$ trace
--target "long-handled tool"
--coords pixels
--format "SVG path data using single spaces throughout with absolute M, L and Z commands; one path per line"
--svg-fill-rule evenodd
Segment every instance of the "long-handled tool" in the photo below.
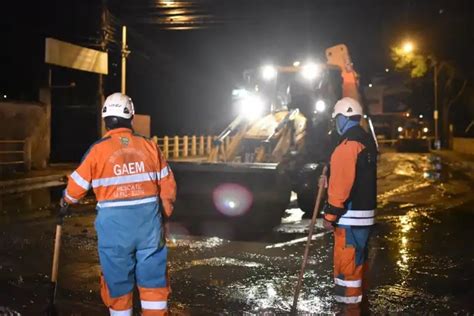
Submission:
M 47 316 L 54 316 L 59 315 L 55 306 L 55 300 L 57 284 L 59 259 L 61 244 L 62 227 L 64 220 L 64 215 L 66 212 L 61 211 L 57 219 L 56 228 L 54 247 L 53 259 L 52 266 L 51 279 L 48 305 L 45 312 Z
M 291 311 L 292 314 L 295 314 L 297 310 L 297 306 L 305 269 L 307 263 L 311 241 L 314 230 L 314 228 L 319 211 L 321 199 L 325 188 L 325 185 L 320 181 L 315 205 L 312 218 L 310 223 L 308 236 L 305 248 L 304 255 L 299 276 L 295 290 L 294 295 L 293 303 Z M 327 166 L 324 166 L 321 177 L 325 177 L 327 173 Z

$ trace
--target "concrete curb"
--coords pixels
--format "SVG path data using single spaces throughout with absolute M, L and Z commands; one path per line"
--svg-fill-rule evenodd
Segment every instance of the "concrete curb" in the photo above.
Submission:
M 67 181 L 67 176 L 70 172 L 65 170 L 64 172 L 52 175 L 24 178 L 2 181 L 0 181 L 0 195 L 16 193 L 36 189 L 48 187 L 64 185 Z

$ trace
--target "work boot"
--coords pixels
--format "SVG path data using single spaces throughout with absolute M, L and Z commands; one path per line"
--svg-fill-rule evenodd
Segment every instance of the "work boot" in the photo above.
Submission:
M 362 315 L 361 312 L 361 304 L 339 304 L 340 309 L 338 310 L 340 311 L 335 314 L 338 316 L 358 316 Z

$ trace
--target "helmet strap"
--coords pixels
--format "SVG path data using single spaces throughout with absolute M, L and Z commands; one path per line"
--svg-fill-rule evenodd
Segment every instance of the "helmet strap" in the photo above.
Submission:
M 127 128 L 132 129 L 132 118 L 128 119 L 123 118 L 115 116 L 108 116 L 110 117 L 105 117 L 104 120 L 105 126 L 107 130 L 111 130 L 119 128 Z

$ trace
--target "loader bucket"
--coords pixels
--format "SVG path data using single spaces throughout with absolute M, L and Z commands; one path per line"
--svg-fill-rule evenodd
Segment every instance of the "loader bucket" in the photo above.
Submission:
M 177 200 L 172 220 L 178 222 L 194 233 L 219 236 L 229 238 L 238 238 L 249 232 L 261 233 L 270 230 L 281 222 L 281 218 L 289 202 L 291 191 L 291 185 L 289 179 L 277 170 L 277 164 L 269 163 L 255 163 L 251 164 L 239 163 L 206 163 L 184 162 L 169 162 L 175 175 L 178 188 Z

